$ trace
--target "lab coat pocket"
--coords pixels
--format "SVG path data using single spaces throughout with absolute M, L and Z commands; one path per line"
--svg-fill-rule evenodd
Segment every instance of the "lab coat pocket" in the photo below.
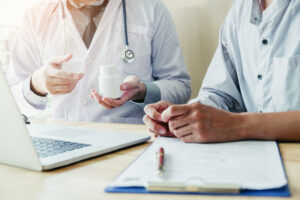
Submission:
M 151 59 L 151 41 L 150 32 L 147 27 L 130 24 L 128 26 L 128 31 L 129 49 L 133 50 L 135 55 L 135 59 L 131 64 L 126 63 L 121 60 L 121 53 L 125 48 L 125 43 L 124 28 L 121 26 L 117 26 L 115 29 L 115 33 L 117 36 L 115 40 L 114 51 L 113 55 L 118 55 L 116 59 L 114 59 L 117 66 L 119 66 L 123 76 L 125 77 L 129 75 L 135 75 L 143 80 L 147 75 L 152 74 Z
M 300 55 L 292 57 L 279 57 L 273 59 L 273 77 L 272 90 L 273 96 L 272 100 L 273 102 L 274 110 L 279 112 L 281 111 L 300 110 Z

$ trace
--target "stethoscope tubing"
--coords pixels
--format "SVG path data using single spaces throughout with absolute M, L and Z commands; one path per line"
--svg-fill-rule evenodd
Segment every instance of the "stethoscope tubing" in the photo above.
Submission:
M 122 0 L 122 4 L 123 16 L 124 29 L 125 41 L 125 45 L 128 46 L 129 46 L 128 36 L 127 23 L 127 16 L 126 5 L 126 1 L 124 0 Z

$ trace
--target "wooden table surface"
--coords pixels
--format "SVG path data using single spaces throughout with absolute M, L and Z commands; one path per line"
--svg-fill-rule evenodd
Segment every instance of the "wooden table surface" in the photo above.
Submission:
M 246 200 L 251 199 L 264 199 L 268 200 L 283 199 L 285 198 L 242 197 L 218 196 L 209 196 L 169 195 L 147 194 L 113 194 L 104 192 L 105 187 L 127 166 L 151 143 L 151 142 L 106 155 L 84 161 L 62 168 L 47 172 L 36 172 L 4 165 L 0 165 L 0 200 L 33 200 L 37 199 L 42 200 L 109 200 L 158 200 L 162 199 L 181 200 L 192 200 L 196 199 L 203 200 L 211 199 L 218 200 L 241 199 Z M 296 143 L 280 143 L 280 147 L 286 170 L 292 195 L 292 200 L 300 200 L 300 144 Z M 142 125 L 101 124 L 95 123 L 47 122 L 51 123 L 67 125 L 74 125 L 79 127 L 117 129 L 135 132 L 142 132 L 147 133 L 146 127 Z

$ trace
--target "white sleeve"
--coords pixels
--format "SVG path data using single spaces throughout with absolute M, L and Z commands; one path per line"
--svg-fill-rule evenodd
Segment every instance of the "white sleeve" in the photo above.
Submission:
M 37 38 L 35 34 L 37 25 L 35 20 L 33 16 L 29 10 L 25 15 L 22 25 L 18 32 L 12 48 L 10 66 L 7 73 L 7 79 L 10 86 L 17 102 L 21 110 L 25 114 L 29 115 L 32 113 L 26 113 L 34 110 L 34 107 L 32 107 L 32 103 L 28 103 L 31 99 L 36 99 L 40 96 L 36 96 L 33 98 L 29 98 L 35 95 L 26 95 L 31 94 L 27 87 L 28 87 L 28 81 L 35 70 L 42 66 L 42 63 L 38 46 Z M 23 93 L 26 92 L 25 96 L 30 97 L 25 100 Z M 44 98 L 39 100 L 45 102 Z

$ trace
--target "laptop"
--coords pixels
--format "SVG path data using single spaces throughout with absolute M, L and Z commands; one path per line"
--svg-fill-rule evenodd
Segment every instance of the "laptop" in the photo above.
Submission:
M 112 152 L 121 149 L 143 143 L 150 139 L 150 135 L 139 133 L 134 133 L 116 130 L 97 129 L 97 130 L 79 128 L 68 126 L 59 126 L 42 124 L 25 125 L 24 121 L 9 87 L 4 76 L 0 68 L 0 145 L 0 163 L 24 168 L 39 171 L 49 170 L 64 166 L 90 158 Z

